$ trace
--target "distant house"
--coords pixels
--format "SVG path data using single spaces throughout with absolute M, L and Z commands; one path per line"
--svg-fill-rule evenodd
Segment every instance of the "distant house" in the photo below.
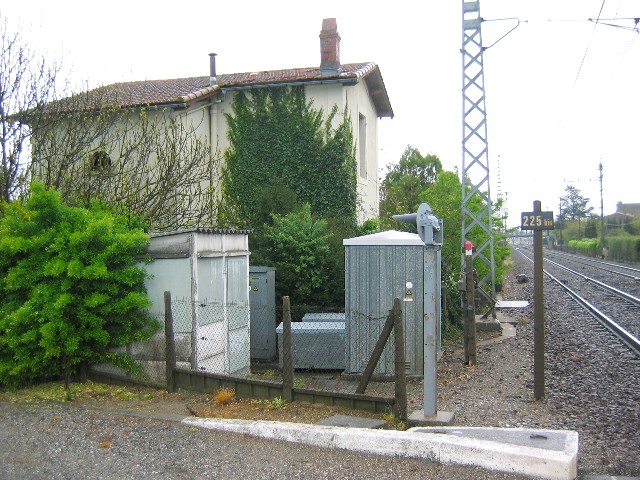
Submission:
M 623 204 L 621 201 L 616 204 L 616 212 L 605 217 L 607 227 L 610 231 L 617 228 L 628 230 L 629 226 L 640 214 L 640 203 Z
M 621 213 L 631 215 L 635 217 L 640 214 L 640 203 L 636 203 L 624 204 L 622 202 L 618 202 L 616 206 L 616 213 Z
M 106 107 L 121 109 L 134 109 L 153 106 L 160 107 L 163 114 L 181 115 L 185 121 L 197 126 L 197 133 L 216 152 L 224 152 L 229 146 L 225 114 L 232 114 L 232 101 L 237 92 L 267 87 L 277 87 L 304 86 L 307 99 L 312 100 L 314 108 L 321 109 L 327 114 L 335 105 L 341 113 L 346 108 L 349 112 L 356 152 L 360 221 L 378 216 L 378 118 L 394 116 L 380 68 L 373 62 L 341 64 L 340 59 L 340 37 L 337 30 L 336 19 L 323 19 L 320 35 L 320 64 L 314 67 L 226 74 L 216 72 L 215 53 L 209 56 L 209 75 L 187 78 L 119 83 L 102 87 L 89 93 L 105 98 L 114 98 L 114 105 L 102 104 Z M 100 168 L 106 161 L 110 166 L 111 159 L 104 155 L 91 160 Z

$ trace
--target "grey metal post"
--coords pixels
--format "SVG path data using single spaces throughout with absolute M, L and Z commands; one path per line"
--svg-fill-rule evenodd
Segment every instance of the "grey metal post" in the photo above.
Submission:
M 440 283 L 440 279 L 436 277 L 437 270 L 435 267 L 437 259 L 437 251 L 435 245 L 425 245 L 424 264 L 424 370 L 424 380 L 423 384 L 424 390 L 424 417 L 434 417 L 437 413 L 437 361 L 436 328 L 436 320 L 439 316 L 435 305 L 440 303 L 440 299 L 436 297 L 437 287 L 436 283 Z
M 198 288 L 198 258 L 197 239 L 196 235 L 192 235 L 190 245 L 190 257 L 191 279 L 191 354 L 190 361 L 192 370 L 198 370 L 199 368 L 198 361 L 199 363 L 198 343 L 199 337 L 199 314 L 198 301 L 199 297 Z
M 605 231 L 604 227 L 603 204 L 603 189 L 602 185 L 603 179 L 603 170 L 602 163 L 600 163 L 599 166 L 600 196 L 600 253 L 604 259 L 604 239 Z
M 396 220 L 416 225 L 421 240 L 425 243 L 423 269 L 424 300 L 423 323 L 424 388 L 423 397 L 424 401 L 423 410 L 424 418 L 437 418 L 437 353 L 439 338 L 439 324 L 441 320 L 441 251 L 443 239 L 443 226 L 441 221 L 434 216 L 431 208 L 426 202 L 419 206 L 417 213 L 392 216 Z M 454 417 L 451 415 L 450 420 Z

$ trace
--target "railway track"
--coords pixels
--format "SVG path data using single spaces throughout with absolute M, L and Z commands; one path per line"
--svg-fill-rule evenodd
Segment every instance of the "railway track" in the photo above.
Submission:
M 619 264 L 598 259 L 571 254 L 547 249 L 544 256 L 549 259 L 555 259 L 565 265 L 574 265 L 573 269 L 588 270 L 596 269 L 600 277 L 611 283 L 615 283 L 620 288 L 636 296 L 640 296 L 640 268 L 628 265 Z
M 640 318 L 640 308 L 580 276 L 571 273 L 549 262 L 550 250 L 545 250 L 544 269 L 562 284 L 562 289 L 548 276 L 544 277 L 545 363 L 546 396 L 544 403 L 553 416 L 554 427 L 573 429 L 580 433 L 579 479 L 590 478 L 587 473 L 633 476 L 640 476 L 640 436 L 637 429 L 640 424 L 640 356 L 593 318 L 593 313 L 570 297 L 564 286 L 576 292 L 579 297 L 587 297 L 588 302 L 633 333 L 632 320 Z M 571 262 L 563 256 L 554 256 L 553 261 L 630 294 L 630 286 L 639 282 L 611 272 L 603 271 L 586 264 Z M 519 246 L 512 246 L 512 259 L 514 279 L 518 273 L 532 278 L 533 264 L 525 256 L 534 257 Z M 504 300 L 533 300 L 534 283 L 530 281 L 516 285 L 506 283 L 503 295 Z M 529 323 L 517 326 L 518 334 L 533 346 L 533 308 L 528 306 L 525 314 L 514 309 L 513 316 Z M 608 269 L 617 270 L 610 266 L 603 265 Z M 623 268 L 626 274 L 634 274 Z
M 640 358 L 640 298 L 615 286 L 594 277 L 599 276 L 598 269 L 625 278 L 630 278 L 631 274 L 596 265 L 570 259 L 568 260 L 583 266 L 582 273 L 553 260 L 545 258 L 544 274 L 572 297 L 576 302 L 634 352 Z M 521 249 L 517 250 L 525 258 L 533 264 L 533 259 Z M 564 256 L 553 256 L 558 260 L 567 261 Z M 586 275 L 584 265 L 588 265 L 590 275 Z M 607 277 L 607 281 L 611 281 L 611 277 Z

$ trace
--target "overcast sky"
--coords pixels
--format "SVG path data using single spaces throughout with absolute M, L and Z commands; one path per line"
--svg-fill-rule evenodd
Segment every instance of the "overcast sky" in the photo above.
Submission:
M 75 83 L 88 82 L 91 86 L 127 81 L 209 75 L 209 52 L 217 52 L 217 73 L 233 73 L 319 65 L 319 35 L 323 18 L 336 17 L 341 40 L 341 62 L 346 63 L 371 61 L 379 64 L 396 118 L 379 120 L 379 157 L 383 176 L 387 165 L 397 162 L 407 144 L 439 156 L 447 170 L 462 166 L 462 0 L 397 1 L 380 4 L 366 0 L 309 2 L 273 0 L 269 2 L 248 0 L 231 5 L 212 1 L 168 2 L 135 0 L 102 2 L 33 0 L 0 0 L 0 12 L 14 28 L 19 26 L 32 47 L 57 59 L 61 56 Z M 530 211 L 534 200 L 542 200 L 543 210 L 558 211 L 559 198 L 567 185 L 574 185 L 590 200 L 595 212 L 600 214 L 599 162 L 603 165 L 604 214 L 614 213 L 617 202 L 640 203 L 639 181 L 640 95 L 640 41 L 633 20 L 609 20 L 640 16 L 640 0 L 481 0 L 483 45 L 490 46 L 516 24 L 515 20 L 492 21 L 516 17 L 521 24 L 500 42 L 485 51 L 484 64 L 492 197 L 507 195 L 510 226 L 519 225 L 520 211 Z M 592 23 L 603 9 L 600 18 L 621 28 Z

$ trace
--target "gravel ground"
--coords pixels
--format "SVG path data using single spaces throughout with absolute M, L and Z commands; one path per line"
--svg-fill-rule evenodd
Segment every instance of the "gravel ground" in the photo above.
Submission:
M 532 280 L 532 265 L 515 251 L 513 257 L 514 266 L 507 278 L 502 296 L 506 300 L 529 300 L 530 306 L 524 309 L 506 312 L 516 324 L 517 334 L 515 338 L 478 348 L 478 366 L 472 370 L 461 367 L 461 354 L 444 355 L 442 371 L 458 372 L 459 380 L 445 386 L 439 392 L 439 409 L 455 411 L 457 424 L 470 426 L 532 427 L 575 430 L 580 433 L 579 478 L 595 475 L 640 475 L 640 360 L 614 340 L 581 309 L 573 305 L 569 298 L 545 278 L 546 366 L 546 399 L 533 401 L 533 282 L 521 284 L 514 281 L 515 273 L 527 273 Z
M 0 406 L 0 445 L 0 479 L 237 479 L 242 478 L 265 479 L 427 479 L 444 478 L 456 480 L 471 479 L 507 480 L 519 477 L 473 468 L 438 464 L 417 460 L 375 456 L 307 447 L 302 445 L 263 440 L 245 436 L 193 429 L 174 422 L 125 416 L 56 404 L 27 407 L 3 402 Z
M 69 478 L 242 478 L 348 478 L 411 479 L 415 478 L 480 479 L 513 479 L 521 477 L 460 466 L 434 464 L 429 462 L 331 451 L 210 431 L 194 431 L 175 422 L 131 416 L 54 403 L 31 405 L 0 403 L 0 478 Z M 478 346 L 478 366 L 469 369 L 462 364 L 462 351 L 446 351 L 439 365 L 438 410 L 455 412 L 455 424 L 467 426 L 530 427 L 577 430 L 580 434 L 578 478 L 585 479 L 592 475 L 640 475 L 640 361 L 614 342 L 605 340 L 589 316 L 572 306 L 568 297 L 545 282 L 546 338 L 546 399 L 533 401 L 533 308 L 513 309 L 506 313 L 516 326 L 516 336 Z M 509 273 L 502 295 L 505 300 L 533 300 L 533 283 L 518 284 L 514 278 L 516 273 L 531 273 L 531 264 L 514 252 L 514 267 Z M 422 409 L 422 382 L 411 382 L 409 394 L 409 411 Z M 184 415 L 184 404 L 172 402 L 163 411 L 162 404 L 154 404 L 154 414 Z

